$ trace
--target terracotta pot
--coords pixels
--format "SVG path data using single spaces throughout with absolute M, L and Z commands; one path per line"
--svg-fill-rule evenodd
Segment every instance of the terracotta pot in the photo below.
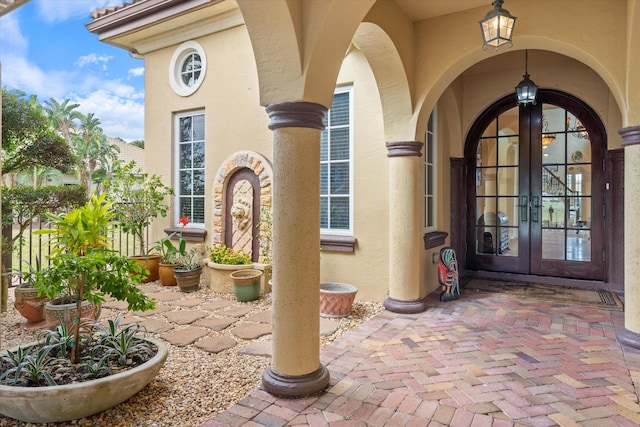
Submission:
M 247 301 L 253 301 L 259 297 L 260 289 L 261 277 L 264 273 L 262 271 L 253 269 L 246 269 L 240 270 L 231 273 L 230 277 L 233 282 L 233 290 L 238 301 L 246 302 Z
M 159 265 L 159 280 L 163 286 L 176 286 L 177 283 L 174 274 L 174 268 L 180 265 L 178 264 L 170 264 L 161 262 Z
M 199 289 L 201 276 L 202 272 L 202 266 L 192 270 L 181 270 L 178 268 L 174 269 L 174 276 L 176 280 L 177 284 L 181 291 L 186 292 L 192 292 Z
M 62 303 L 62 298 L 57 298 L 45 303 L 44 314 L 47 329 L 55 329 L 59 324 L 63 324 L 70 328 L 77 316 L 76 303 Z M 82 322 L 93 322 L 99 318 L 101 310 L 101 306 L 96 306 L 86 301 L 82 301 L 81 306 L 81 313 L 80 317 Z
M 14 291 L 15 298 L 14 305 L 17 311 L 31 323 L 39 322 L 44 320 L 44 309 L 46 302 L 50 300 L 45 296 L 38 296 L 38 288 L 32 287 L 30 283 L 23 283 L 15 288 Z
M 348 316 L 350 313 L 353 301 L 358 290 L 355 286 L 349 284 L 339 283 L 320 283 L 320 316 L 323 317 L 335 318 Z
M 143 267 L 149 271 L 149 275 L 142 281 L 145 282 L 157 281 L 159 278 L 159 267 L 161 255 L 157 254 L 152 255 L 144 256 L 131 256 L 130 258 L 138 261 Z
M 147 337 L 146 340 L 152 342 L 158 350 L 155 356 L 145 363 L 132 369 L 105 377 L 89 381 L 65 385 L 41 387 L 14 387 L 0 384 L 0 413 L 9 417 L 30 423 L 46 423 L 75 420 L 107 410 L 128 399 L 147 385 L 157 373 L 166 360 L 168 353 L 167 346 L 162 341 Z

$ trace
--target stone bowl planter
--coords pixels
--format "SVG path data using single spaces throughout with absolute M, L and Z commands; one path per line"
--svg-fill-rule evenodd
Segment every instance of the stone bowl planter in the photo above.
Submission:
M 145 363 L 128 371 L 90 381 L 57 386 L 37 387 L 16 387 L 0 385 L 0 413 L 6 416 L 29 423 L 47 423 L 73 420 L 82 418 L 102 412 L 123 402 L 138 392 L 150 382 L 165 362 L 168 354 L 167 346 L 161 341 L 151 338 L 144 338 L 156 345 L 158 352 L 154 357 Z
M 326 282 L 324 283 L 320 283 L 320 317 L 337 318 L 349 316 L 353 301 L 358 290 L 355 286 L 343 283 Z
M 209 285 L 211 290 L 215 292 L 231 294 L 233 293 L 233 283 L 229 275 L 235 271 L 245 269 L 252 269 L 254 268 L 253 264 L 239 265 L 218 264 L 208 260 L 204 270 L 204 279 Z

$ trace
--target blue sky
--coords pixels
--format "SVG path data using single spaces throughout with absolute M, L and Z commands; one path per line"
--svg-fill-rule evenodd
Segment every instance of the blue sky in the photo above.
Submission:
M 130 57 L 127 51 L 98 41 L 97 37 L 84 27 L 91 20 L 90 13 L 97 8 L 122 4 L 125 0 L 32 0 L 26 4 L 0 18 L 0 61 L 2 65 L 2 85 L 12 89 L 19 89 L 30 95 L 36 95 L 41 103 L 53 97 L 61 102 L 68 99 L 81 105 L 78 110 L 85 114 L 92 113 L 101 121 L 101 126 L 107 136 L 123 138 L 128 141 L 144 138 L 144 61 Z

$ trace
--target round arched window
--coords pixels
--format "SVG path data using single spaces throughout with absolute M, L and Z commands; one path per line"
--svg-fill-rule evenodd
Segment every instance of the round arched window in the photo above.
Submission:
M 181 44 L 174 53 L 171 59 L 169 71 L 169 78 L 172 89 L 180 96 L 188 96 L 194 93 L 200 86 L 203 82 L 206 70 L 206 58 L 204 50 L 200 44 L 194 41 L 188 41 Z

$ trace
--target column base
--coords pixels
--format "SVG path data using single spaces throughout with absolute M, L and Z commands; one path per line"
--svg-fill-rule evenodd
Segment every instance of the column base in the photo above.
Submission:
M 330 378 L 329 371 L 321 364 L 319 369 L 309 374 L 297 376 L 281 374 L 271 368 L 271 366 L 267 367 L 262 377 L 262 384 L 266 391 L 275 396 L 287 398 L 301 398 L 319 394 L 328 386 Z
M 622 346 L 627 349 L 635 350 L 636 351 L 640 351 L 640 333 L 633 332 L 625 328 L 616 332 L 617 339 Z
M 400 300 L 389 297 L 383 303 L 386 310 L 396 313 L 405 314 L 411 314 L 420 313 L 425 311 L 427 307 L 424 300 Z

